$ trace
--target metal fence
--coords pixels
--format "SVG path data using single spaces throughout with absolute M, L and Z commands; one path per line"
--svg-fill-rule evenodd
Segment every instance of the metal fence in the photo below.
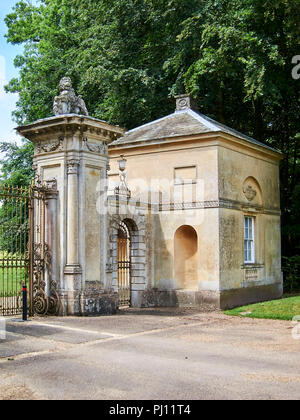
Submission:
M 30 286 L 29 282 L 30 270 L 30 258 L 28 245 L 29 241 L 31 202 L 31 195 L 30 188 L 21 188 L 3 185 L 5 186 L 0 186 L 0 315 L 4 316 L 9 315 L 16 315 L 22 313 L 22 286 Z
M 126 224 L 122 222 L 119 227 L 118 238 L 118 285 L 119 305 L 120 307 L 129 306 L 131 305 L 131 246 L 130 233 L 128 228 Z
M 37 178 L 33 184 L 27 188 L 0 185 L 0 316 L 9 316 L 21 314 L 23 310 L 22 292 L 23 286 L 27 286 L 28 294 L 28 310 L 30 315 L 54 315 L 59 312 L 60 302 L 56 284 L 52 278 L 52 259 L 51 250 L 47 242 L 46 232 L 47 208 L 47 197 L 55 192 L 55 186 L 49 187 L 47 183 L 43 183 Z

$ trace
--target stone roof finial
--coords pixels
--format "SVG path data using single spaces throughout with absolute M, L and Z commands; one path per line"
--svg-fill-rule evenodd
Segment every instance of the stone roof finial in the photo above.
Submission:
M 65 77 L 61 79 L 59 87 L 60 87 L 60 95 L 55 97 L 54 101 L 53 108 L 54 115 L 75 114 L 83 115 L 88 116 L 88 112 L 84 101 L 81 95 L 76 96 L 72 84 L 70 77 Z
M 180 95 L 176 95 L 175 97 L 176 101 L 176 112 L 185 110 L 192 109 L 197 110 L 197 107 L 190 94 L 184 94 Z

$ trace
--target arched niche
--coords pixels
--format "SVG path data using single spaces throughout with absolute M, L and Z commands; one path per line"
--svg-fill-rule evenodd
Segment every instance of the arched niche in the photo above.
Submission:
M 263 204 L 263 200 L 261 188 L 258 182 L 254 177 L 250 176 L 246 178 L 243 184 L 243 197 L 245 202 L 249 203 L 262 206 Z
M 197 290 L 198 286 L 198 238 L 196 230 L 192 226 L 184 225 L 177 229 L 174 239 L 174 262 L 175 278 L 178 288 L 186 290 Z

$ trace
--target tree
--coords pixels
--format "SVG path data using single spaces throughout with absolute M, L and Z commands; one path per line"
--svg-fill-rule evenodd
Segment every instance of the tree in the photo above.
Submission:
M 299 252 L 299 207 L 296 203 L 299 198 L 299 110 L 300 106 L 299 82 L 291 77 L 292 57 L 298 53 L 295 49 L 299 42 L 300 0 L 180 0 L 69 0 L 41 0 L 38 6 L 32 6 L 30 1 L 20 0 L 6 19 L 8 28 L 7 39 L 14 44 L 25 44 L 24 55 L 16 57 L 15 64 L 20 70 L 19 78 L 11 80 L 6 88 L 10 92 L 18 92 L 20 97 L 14 115 L 17 122 L 26 123 L 51 115 L 52 100 L 57 93 L 59 79 L 65 75 L 71 76 L 75 89 L 85 98 L 91 115 L 125 127 L 129 129 L 167 114 L 173 110 L 173 102 L 169 99 L 173 94 L 188 91 L 196 97 L 200 111 L 282 151 L 285 156 L 281 166 L 281 193 L 283 248 L 284 255 L 289 256 Z
M 19 147 L 16 143 L 0 142 L 0 153 L 4 154 L 4 158 L 0 160 L 1 168 L 0 185 L 7 185 L 19 187 L 26 187 L 30 185 L 31 180 L 34 176 L 34 172 L 32 168 L 33 144 L 29 142 L 24 140 L 23 144 Z
M 23 145 L 19 146 L 13 143 L 0 142 L 0 153 L 5 153 L 5 158 L 0 161 L 2 172 L 0 179 L 0 253 L 5 252 L 9 254 L 22 254 L 26 253 L 28 240 L 29 192 L 28 188 L 34 173 L 32 166 L 33 145 L 30 142 L 24 141 Z

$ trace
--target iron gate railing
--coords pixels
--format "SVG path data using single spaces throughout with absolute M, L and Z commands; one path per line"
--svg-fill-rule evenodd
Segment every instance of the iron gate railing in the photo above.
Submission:
M 22 294 L 22 287 L 26 285 L 29 293 L 28 308 L 30 315 L 44 315 L 49 314 L 54 315 L 58 313 L 60 302 L 56 284 L 52 279 L 52 268 L 51 251 L 47 243 L 46 232 L 47 194 L 54 191 L 38 179 L 30 187 L 26 188 L 13 187 L 4 185 L 0 186 L 0 316 L 8 316 L 21 314 L 23 309 Z
M 16 315 L 22 313 L 22 285 L 29 286 L 29 263 L 30 259 L 28 250 L 30 210 L 31 199 L 30 188 L 20 188 L 9 186 L 1 186 L 0 189 L 0 315 Z
M 60 298 L 57 289 L 57 285 L 52 276 L 52 252 L 47 241 L 47 208 L 49 196 L 56 192 L 56 180 L 52 180 L 47 182 L 40 182 L 39 176 L 31 188 L 31 196 L 32 210 L 31 214 L 29 246 L 30 264 L 30 308 L 31 314 L 44 315 L 54 315 L 58 314 L 60 307 Z M 55 231 L 51 234 L 55 237 Z
M 120 225 L 118 235 L 118 290 L 119 306 L 122 307 L 131 305 L 131 253 L 130 234 L 127 226 L 123 221 Z

